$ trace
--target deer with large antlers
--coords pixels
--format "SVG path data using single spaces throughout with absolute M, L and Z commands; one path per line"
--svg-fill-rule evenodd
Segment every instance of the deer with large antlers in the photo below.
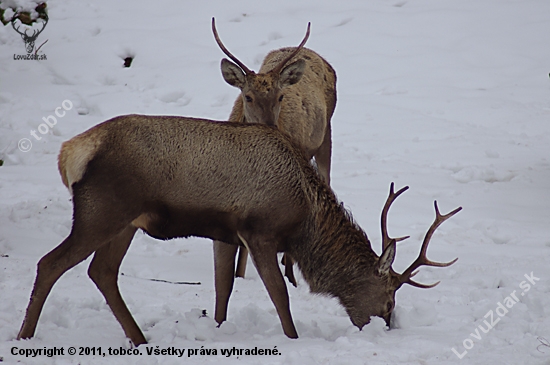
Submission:
M 231 122 L 258 123 L 275 127 L 287 134 L 303 149 L 309 159 L 315 158 L 318 171 L 326 183 L 330 185 L 331 150 L 332 146 L 331 133 L 331 120 L 336 104 L 336 74 L 331 65 L 317 53 L 304 47 L 310 33 L 310 23 L 303 41 L 296 47 L 283 48 L 269 52 L 265 58 L 258 73 L 251 70 L 225 47 L 221 41 L 216 28 L 214 18 L 212 18 L 212 30 L 216 41 L 220 48 L 233 62 L 224 58 L 221 62 L 221 69 L 224 80 L 229 84 L 240 89 L 241 93 L 236 100 L 229 118 Z M 246 248 L 241 248 L 235 276 L 244 277 L 247 257 Z M 296 287 L 296 281 L 292 269 L 292 259 L 284 255 L 285 273 L 291 283 Z M 224 244 L 215 241 L 215 245 Z
M 59 168 L 62 180 L 73 196 L 73 224 L 69 236 L 38 262 L 35 283 L 18 339 L 33 337 L 45 301 L 53 286 L 63 273 L 93 254 L 88 274 L 101 292 L 126 335 L 136 346 L 147 342 L 127 307 L 118 289 L 119 268 L 137 229 L 141 229 L 151 236 L 159 239 L 198 236 L 227 242 L 214 250 L 216 302 L 215 319 L 220 324 L 226 319 L 228 301 L 233 288 L 235 255 L 238 246 L 246 246 L 275 307 L 286 335 L 291 338 L 298 337 L 291 315 L 286 285 L 277 262 L 277 252 L 288 252 L 295 259 L 312 292 L 336 297 L 345 308 L 353 324 L 360 328 L 369 323 L 371 316 L 380 316 L 389 324 L 397 290 L 405 283 L 424 288 L 436 286 L 417 283 L 411 279 L 420 265 L 449 266 L 457 260 L 442 264 L 427 260 L 426 249 L 438 225 L 458 212 L 460 208 L 441 216 L 436 204 L 436 218 L 425 237 L 419 257 L 402 275 L 392 270 L 397 241 L 387 235 L 387 214 L 391 204 L 406 188 L 394 193 L 392 184 L 389 197 L 382 213 L 383 251 L 380 257 L 375 254 L 365 232 L 356 224 L 328 186 L 321 179 L 302 150 L 283 134 L 265 125 L 219 122 L 181 117 L 128 115 L 111 119 L 63 143 L 59 158 Z

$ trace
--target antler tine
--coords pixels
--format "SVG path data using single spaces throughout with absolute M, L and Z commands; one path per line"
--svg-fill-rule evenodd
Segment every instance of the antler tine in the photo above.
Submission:
M 253 71 L 248 68 L 239 60 L 231 53 L 230 53 L 220 40 L 215 24 L 215 19 L 213 16 L 212 21 L 212 30 L 216 41 L 219 46 L 223 52 L 241 68 L 247 75 L 250 74 L 254 74 L 254 71 Z
M 439 281 L 433 284 L 423 284 L 416 282 L 410 279 L 419 272 L 415 270 L 421 266 L 447 267 L 455 263 L 458 259 L 458 258 L 446 263 L 435 262 L 428 259 L 426 254 L 429 243 L 436 229 L 445 221 L 453 216 L 463 208 L 459 207 L 445 215 L 441 215 L 436 200 L 434 202 L 436 217 L 432 225 L 431 225 L 424 238 L 419 256 L 399 277 L 401 283 L 406 283 L 421 288 L 431 288 L 439 284 Z
M 49 19 L 47 15 L 45 14 L 44 13 L 45 17 L 46 18 L 41 18 L 44 20 L 43 24 L 42 29 L 35 31 L 38 33 L 34 34 L 33 32 L 33 37 L 38 37 L 38 36 L 45 28 Z
M 14 16 L 11 21 L 10 21 L 14 30 L 19 34 L 23 36 L 23 32 L 22 34 L 19 30 L 20 26 L 16 28 L 15 25 L 15 21 L 17 18 L 18 17 Z
M 390 186 L 390 192 L 383 209 L 381 216 L 382 245 L 383 252 L 386 248 L 386 247 L 390 245 L 391 239 L 387 232 L 387 215 L 390 207 L 397 197 L 410 188 L 408 186 L 402 187 L 396 194 L 394 191 L 394 183 L 392 182 Z M 397 242 L 402 241 L 410 237 L 405 235 L 404 237 L 396 238 L 395 241 Z
M 32 39 L 36 37 L 44 30 L 47 23 L 49 19 L 46 14 L 45 16 L 43 24 L 42 29 L 38 30 L 33 29 L 33 33 L 30 37 L 26 32 L 30 29 L 25 29 L 24 33 L 19 31 L 20 26 L 16 28 L 15 25 L 15 19 L 19 19 L 19 15 L 15 14 L 12 18 L 11 22 L 13 29 L 23 37 L 26 37 L 26 39 Z
M 406 283 L 416 287 L 425 289 L 432 288 L 436 286 L 441 282 L 439 281 L 438 281 L 432 284 L 422 284 L 409 279 Z
M 303 47 L 309 38 L 311 22 L 308 22 L 308 24 L 306 34 L 304 38 L 301 43 L 297 46 L 295 50 L 275 67 L 271 72 L 278 74 L 288 61 L 292 59 Z

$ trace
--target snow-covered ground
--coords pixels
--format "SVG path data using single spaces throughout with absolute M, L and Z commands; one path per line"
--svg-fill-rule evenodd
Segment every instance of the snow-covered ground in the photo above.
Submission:
M 38 53 L 47 55 L 45 62 L 14 60 L 14 54 L 26 53 L 21 37 L 10 26 L 0 27 L 0 159 L 5 160 L 0 170 L 0 356 L 4 363 L 91 364 L 228 363 L 261 364 L 550 364 L 550 349 L 539 341 L 550 341 L 550 6 L 549 0 L 442 0 L 258 1 L 106 1 L 84 2 L 61 0 L 48 2 L 49 22 L 36 44 L 49 40 Z M 379 217 L 391 181 L 412 187 L 393 205 L 389 220 L 391 236 L 412 235 L 398 246 L 395 270 L 402 271 L 416 257 L 423 235 L 433 220 L 433 200 L 437 199 L 443 213 L 462 205 L 464 210 L 440 227 L 428 251 L 432 260 L 460 259 L 450 268 L 422 268 L 418 280 L 442 283 L 429 291 L 406 286 L 398 291 L 394 322 L 397 328 L 387 331 L 379 318 L 358 332 L 336 300 L 312 295 L 300 275 L 298 288 L 288 287 L 299 340 L 285 338 L 274 308 L 257 273 L 250 264 L 247 279 L 237 280 L 226 323 L 217 329 L 212 319 L 214 301 L 212 244 L 197 238 L 161 242 L 138 233 L 122 266 L 121 290 L 130 309 L 147 337 L 150 349 L 197 349 L 197 355 L 180 359 L 172 355 L 146 355 L 147 346 L 138 347 L 143 356 L 66 355 L 69 347 L 132 348 L 86 271 L 87 261 L 64 274 L 48 298 L 33 340 L 16 341 L 35 275 L 37 261 L 59 243 L 70 231 L 72 206 L 57 171 L 56 158 L 61 142 L 108 118 L 127 113 L 164 114 L 226 119 L 238 92 L 223 81 L 218 65 L 223 55 L 211 35 L 210 20 L 214 15 L 224 44 L 248 66 L 257 70 L 267 51 L 299 43 L 310 20 L 313 31 L 307 44 L 333 64 L 338 76 L 338 104 L 333 120 L 333 187 L 380 252 Z M 11 354 L 13 347 L 28 349 L 64 347 L 65 356 L 29 358 Z M 280 356 L 221 356 L 221 349 L 276 348 Z M 70 109 L 54 125 L 32 135 L 48 117 L 64 111 Z M 194 286 L 156 282 L 145 279 L 202 282 Z M 23 137 L 33 143 L 29 152 L 22 152 L 17 145 Z M 135 56 L 131 68 L 121 67 L 126 56 Z M 218 355 L 200 355 L 200 349 L 217 349 Z M 205 308 L 210 317 L 199 318 Z M 493 314 L 494 328 L 487 331 Z

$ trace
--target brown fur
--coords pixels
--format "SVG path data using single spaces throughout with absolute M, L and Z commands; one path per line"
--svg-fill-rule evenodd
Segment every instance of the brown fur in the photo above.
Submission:
M 90 130 L 86 135 L 81 134 L 62 144 L 61 151 L 58 160 L 58 167 L 64 185 L 69 188 L 72 195 L 72 184 L 79 181 L 81 179 L 87 164 L 94 155 L 102 140 L 103 134 L 103 129 L 99 129 L 95 128 Z
M 129 115 L 111 119 L 64 143 L 59 156 L 60 171 L 73 192 L 73 226 L 70 234 L 63 242 L 39 261 L 33 291 L 18 338 L 29 338 L 33 336 L 44 303 L 53 285 L 64 272 L 94 254 L 88 273 L 101 292 L 128 337 L 136 345 L 147 342 L 122 299 L 117 284 L 118 271 L 122 260 L 138 227 L 159 239 L 194 236 L 205 237 L 229 243 L 215 247 L 216 312 L 215 319 L 220 323 L 226 319 L 227 307 L 232 288 L 235 252 L 238 245 L 246 244 L 280 318 L 285 335 L 292 338 L 297 337 L 290 310 L 286 287 L 277 262 L 277 252 L 289 252 L 297 262 L 312 291 L 337 297 L 345 307 L 353 323 L 360 328 L 370 321 L 370 316 L 388 317 L 392 310 L 395 290 L 401 285 L 393 272 L 380 273 L 381 261 L 372 250 L 367 236 L 353 221 L 328 186 L 319 177 L 300 148 L 284 135 L 267 126 L 216 122 L 182 117 Z
M 222 74 L 228 83 L 241 89 L 241 95 L 237 98 L 229 118 L 230 122 L 257 123 L 275 126 L 294 140 L 305 152 L 309 159 L 315 158 L 319 173 L 326 183 L 330 185 L 330 176 L 332 145 L 331 132 L 331 120 L 336 104 L 336 73 L 330 64 L 315 52 L 306 48 L 290 47 L 272 51 L 265 57 L 258 74 L 244 70 L 226 60 L 222 60 Z M 247 257 L 246 250 L 241 248 L 235 276 L 244 277 Z M 293 285 L 297 285 L 292 269 L 292 258 L 284 256 L 283 261 L 285 265 L 285 274 Z M 309 27 L 308 33 L 302 43 L 302 47 L 309 34 Z M 298 49 L 298 53 L 291 57 Z
M 303 76 L 297 83 L 289 86 L 284 89 L 279 117 L 276 123 L 278 128 L 287 134 L 305 151 L 308 158 L 314 158 L 323 144 L 331 144 L 330 139 L 331 130 L 330 123 L 336 104 L 336 73 L 330 64 L 315 52 L 303 47 L 298 54 L 286 64 L 302 59 L 306 61 L 306 65 Z M 296 48 L 290 47 L 272 51 L 266 56 L 258 73 L 250 78 L 248 89 L 260 94 L 266 95 L 275 87 L 276 77 L 269 72 Z M 250 122 L 245 118 L 244 108 L 243 93 L 236 100 L 228 120 L 235 122 Z M 330 161 L 328 167 L 319 172 L 328 183 L 330 180 Z M 329 151 L 330 160 L 330 146 L 325 146 Z

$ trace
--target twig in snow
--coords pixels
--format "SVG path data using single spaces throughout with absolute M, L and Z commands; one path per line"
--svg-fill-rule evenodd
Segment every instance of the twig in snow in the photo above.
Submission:
M 538 348 L 543 347 L 550 347 L 550 342 L 546 339 L 542 337 L 537 337 L 538 340 L 541 344 L 537 346 L 537 350 L 540 352 L 544 353 L 544 351 L 542 351 Z
M 122 276 L 125 276 L 133 278 L 151 281 L 156 282 L 160 282 L 172 284 L 185 285 L 201 285 L 201 282 L 196 282 L 176 281 L 170 281 L 162 279 L 146 278 L 141 278 L 124 274 L 125 273 L 121 273 Z
M 35 55 L 37 55 L 37 53 L 42 46 L 46 43 L 47 43 L 49 39 L 48 39 L 42 43 L 35 51 Z

